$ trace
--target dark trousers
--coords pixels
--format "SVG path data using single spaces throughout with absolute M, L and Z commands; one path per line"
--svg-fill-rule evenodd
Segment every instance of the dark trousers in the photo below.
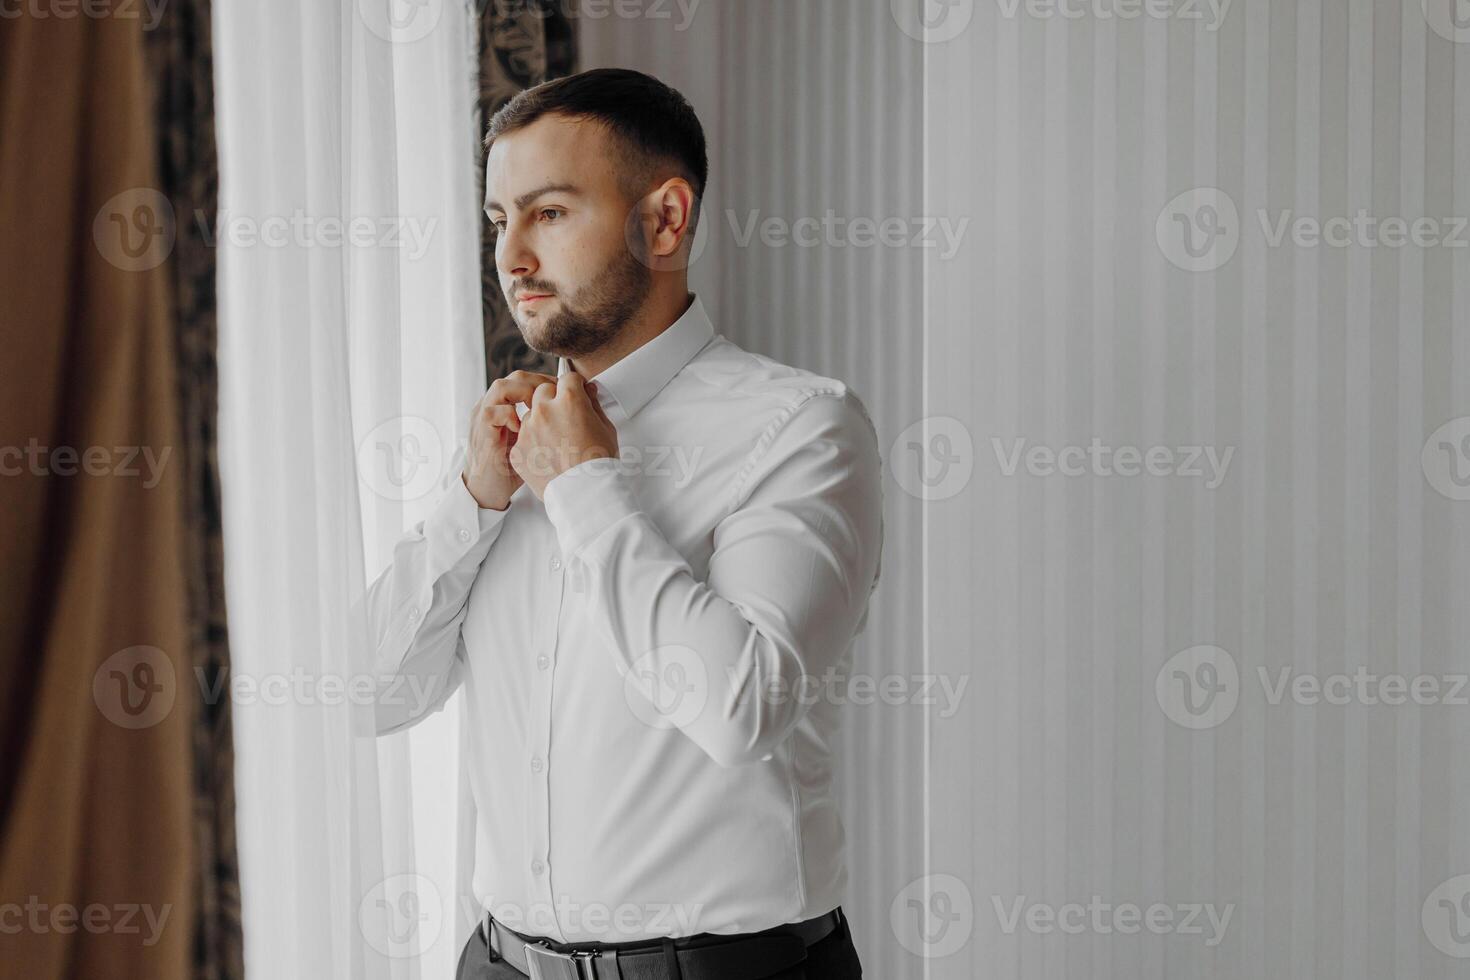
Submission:
M 847 919 L 844 914 L 841 924 L 830 934 L 808 948 L 806 961 L 792 969 L 764 977 L 751 976 L 747 980 L 860 980 L 862 972 L 857 953 L 853 945 Z M 460 959 L 456 976 L 457 980 L 520 980 L 526 976 L 502 959 L 491 963 L 483 921 L 466 944 Z

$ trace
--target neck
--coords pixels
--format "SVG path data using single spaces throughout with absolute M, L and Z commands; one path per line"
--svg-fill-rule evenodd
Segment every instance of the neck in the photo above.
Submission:
M 589 380 L 659 335 L 681 317 L 691 304 L 693 299 L 685 284 L 681 283 L 674 289 L 651 291 L 649 299 L 612 342 L 597 351 L 568 360 L 569 369 L 577 372 Z

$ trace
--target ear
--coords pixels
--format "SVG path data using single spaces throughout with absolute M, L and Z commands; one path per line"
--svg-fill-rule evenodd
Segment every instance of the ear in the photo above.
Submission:
M 678 255 L 689 233 L 690 223 L 698 200 L 691 185 L 681 177 L 672 177 L 644 198 L 647 213 L 651 218 L 651 239 L 648 243 L 650 258 L 665 259 Z

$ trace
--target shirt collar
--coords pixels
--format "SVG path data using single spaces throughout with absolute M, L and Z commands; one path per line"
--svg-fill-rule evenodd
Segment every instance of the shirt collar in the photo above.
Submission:
M 713 337 L 713 326 L 699 298 L 695 295 L 685 312 L 665 330 L 599 373 L 595 378 L 599 403 L 613 421 L 624 421 L 632 417 L 672 380 Z M 566 357 L 558 357 L 558 378 L 569 370 Z

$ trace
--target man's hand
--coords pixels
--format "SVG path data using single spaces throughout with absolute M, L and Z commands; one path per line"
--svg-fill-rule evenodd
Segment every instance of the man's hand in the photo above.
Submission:
M 619 449 L 615 426 L 603 411 L 593 391 L 588 391 L 582 375 L 568 371 L 559 378 L 537 386 L 532 395 L 531 410 L 520 423 L 518 436 L 509 453 L 510 465 L 539 498 L 543 500 L 546 484 L 568 469 L 595 457 L 618 457 Z
M 474 408 L 471 419 L 467 457 L 462 476 L 465 485 L 481 508 L 503 510 L 507 508 L 511 497 L 524 481 L 509 462 L 510 449 L 517 444 L 521 422 L 515 407 L 517 403 L 531 404 L 533 393 L 541 383 L 555 384 L 556 379 L 543 373 L 517 371 L 493 382 Z

